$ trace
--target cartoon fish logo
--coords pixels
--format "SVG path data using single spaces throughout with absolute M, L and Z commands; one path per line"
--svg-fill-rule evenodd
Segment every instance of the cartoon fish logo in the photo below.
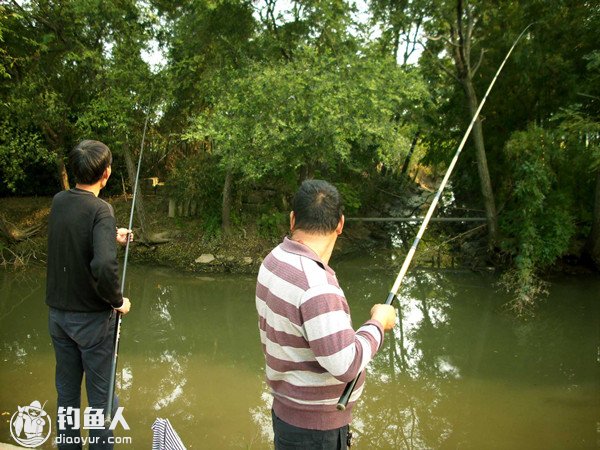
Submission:
M 51 421 L 49 415 L 44 411 L 44 407 L 36 400 L 27 406 L 18 406 L 18 410 L 12 416 L 10 422 L 10 429 L 11 435 L 16 442 L 25 447 L 30 448 L 34 448 L 44 443 L 49 437 L 51 433 Z

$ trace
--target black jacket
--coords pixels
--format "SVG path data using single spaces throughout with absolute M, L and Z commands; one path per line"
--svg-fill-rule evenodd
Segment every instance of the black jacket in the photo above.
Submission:
M 119 284 L 118 265 L 116 253 L 116 223 L 112 206 L 88 191 L 75 188 L 56 194 L 53 200 L 49 219 L 46 304 L 57 309 L 86 312 L 100 311 L 122 306 L 123 300 Z

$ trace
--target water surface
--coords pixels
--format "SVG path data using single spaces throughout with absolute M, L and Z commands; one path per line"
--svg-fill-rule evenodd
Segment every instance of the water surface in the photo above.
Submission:
M 553 282 L 549 298 L 539 307 L 535 319 L 517 320 L 501 306 L 507 299 L 495 289 L 496 277 L 468 272 L 414 271 L 402 291 L 399 320 L 393 334 L 388 333 L 382 350 L 370 366 L 366 390 L 356 407 L 353 426 L 356 449 L 598 449 L 600 433 L 600 280 L 596 277 L 562 278 Z M 152 437 L 151 424 L 158 417 L 169 419 L 189 449 L 270 448 L 270 397 L 266 387 L 254 303 L 255 277 L 235 275 L 204 276 L 180 274 L 165 268 L 130 267 L 126 291 L 133 302 L 132 312 L 124 319 L 119 364 L 118 394 L 131 430 L 116 433 L 133 439 L 133 444 L 119 448 L 150 449 Z M 12 442 L 7 422 L 19 405 L 47 401 L 46 410 L 55 418 L 54 357 L 47 331 L 47 308 L 43 302 L 45 277 L 42 269 L 23 272 L 0 271 L 0 411 L 2 418 L 0 442 Z M 384 300 L 395 275 L 389 255 L 381 254 L 332 262 L 350 303 L 356 327 L 365 319 L 372 304 Z

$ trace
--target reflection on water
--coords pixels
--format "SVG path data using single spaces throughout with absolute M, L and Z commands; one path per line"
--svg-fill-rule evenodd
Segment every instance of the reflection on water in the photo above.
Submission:
M 387 335 L 379 355 L 368 368 L 368 382 L 362 400 L 356 405 L 353 426 L 357 449 L 518 448 L 595 448 L 598 438 L 597 425 L 600 421 L 599 304 L 597 296 L 600 280 L 585 278 L 556 280 L 549 298 L 535 319 L 525 322 L 514 319 L 501 306 L 505 299 L 493 290 L 494 277 L 454 272 L 414 272 L 402 286 L 397 327 Z M 151 448 L 151 425 L 156 417 L 168 417 L 188 448 L 269 448 L 272 437 L 270 410 L 271 399 L 266 386 L 254 304 L 254 277 L 234 275 L 209 277 L 182 276 L 165 269 L 131 267 L 126 291 L 134 303 L 131 314 L 124 318 L 119 362 L 118 393 L 131 429 L 118 434 L 133 437 L 133 448 Z M 56 408 L 53 382 L 54 358 L 47 331 L 43 272 L 32 271 L 19 274 L 0 272 L 0 385 L 0 413 L 9 418 L 18 405 L 48 401 L 48 412 Z M 348 296 L 356 327 L 365 319 L 372 304 L 384 300 L 394 275 L 388 267 L 392 256 L 376 255 L 359 259 L 334 262 L 340 282 Z M 0 442 L 11 442 L 7 423 L 0 428 Z

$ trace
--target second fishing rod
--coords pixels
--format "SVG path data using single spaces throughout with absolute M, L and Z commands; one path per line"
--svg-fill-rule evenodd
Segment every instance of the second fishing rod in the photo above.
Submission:
M 116 316 L 116 323 L 114 333 L 114 343 L 110 374 L 109 384 L 107 396 L 107 405 L 105 413 L 105 425 L 110 425 L 113 410 L 118 354 L 120 339 L 122 316 L 120 312 L 115 310 Z M 136 199 L 139 181 L 139 177 L 144 148 L 147 127 L 150 113 L 148 112 L 145 121 L 143 130 L 139 156 L 135 178 L 133 192 L 133 196 L 128 226 L 128 230 L 132 230 Z M 128 237 L 126 243 L 121 282 L 121 293 L 124 293 L 127 269 L 128 258 L 131 239 Z

